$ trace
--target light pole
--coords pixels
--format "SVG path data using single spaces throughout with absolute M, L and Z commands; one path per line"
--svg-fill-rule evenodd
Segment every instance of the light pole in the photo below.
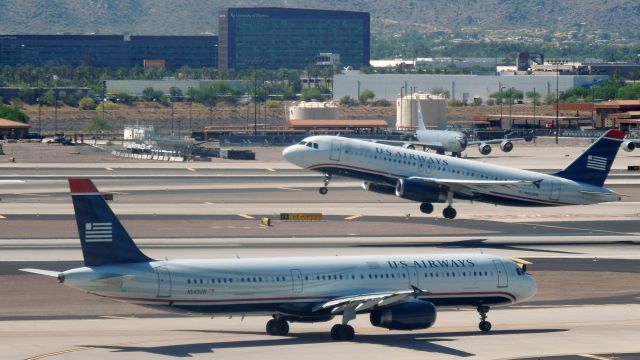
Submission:
M 534 100 L 533 109 L 533 126 L 535 129 L 536 115 L 536 105 L 537 101 L 536 94 L 536 90 L 534 86 L 533 91 L 533 96 Z M 528 127 L 527 125 L 526 127 Z
M 498 94 L 500 105 L 500 117 L 501 125 L 502 127 L 503 113 L 503 96 L 502 92 L 504 88 L 501 83 L 500 81 L 499 84 L 499 90 Z
M 559 138 L 559 63 L 556 64 L 557 69 L 556 84 L 556 130 L 555 143 L 558 144 Z
M 170 94 L 169 101 L 171 105 L 171 136 L 173 136 L 175 135 L 174 130 L 174 103 L 173 98 Z
M 594 90 L 595 84 L 595 78 L 592 83 L 591 90 L 592 100 L 591 98 L 592 103 L 591 110 L 592 129 L 596 130 L 595 129 L 595 119 L 594 114 L 595 98 L 595 94 L 594 96 L 595 88 Z
M 514 122 L 513 124 L 512 111 L 512 98 L 513 88 L 512 86 L 509 90 L 509 113 L 510 127 L 513 128 Z
M 401 124 L 403 121 L 402 115 L 403 105 L 403 87 L 401 87 L 400 90 L 400 116 L 399 123 Z M 397 123 L 396 128 L 398 125 Z

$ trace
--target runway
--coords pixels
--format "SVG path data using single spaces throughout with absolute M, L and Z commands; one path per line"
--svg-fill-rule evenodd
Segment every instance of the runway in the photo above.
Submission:
M 460 218 L 442 220 L 438 205 L 433 215 L 420 214 L 416 203 L 361 190 L 359 182 L 339 178 L 333 179 L 328 196 L 318 195 L 321 175 L 307 172 L 278 161 L 195 164 L 131 163 L 0 165 L 0 179 L 23 179 L 25 184 L 1 185 L 0 220 L 0 336 L 0 353 L 8 359 L 104 359 L 121 358 L 160 359 L 188 357 L 233 359 L 251 357 L 282 359 L 282 355 L 306 358 L 348 357 L 356 359 L 422 358 L 447 359 L 455 358 L 504 359 L 560 355 L 598 358 L 610 353 L 629 353 L 623 360 L 640 351 L 637 339 L 640 325 L 640 174 L 624 171 L 625 164 L 633 164 L 639 157 L 626 154 L 607 182 L 608 188 L 626 195 L 621 203 L 551 208 L 517 208 L 465 202 L 455 203 Z M 533 263 L 529 270 L 539 284 L 539 294 L 531 301 L 511 308 L 493 309 L 488 316 L 496 329 L 489 334 L 478 334 L 476 311 L 441 311 L 434 328 L 415 332 L 392 332 L 370 326 L 365 315 L 355 319 L 356 339 L 353 343 L 332 343 L 327 332 L 333 323 L 293 324 L 289 337 L 272 337 L 264 334 L 265 317 L 228 318 L 182 317 L 104 299 L 56 284 L 55 279 L 21 273 L 16 270 L 26 266 L 60 271 L 83 264 L 66 181 L 67 176 L 93 177 L 101 190 L 113 193 L 112 207 L 147 255 L 156 258 L 230 258 L 329 255 L 484 252 L 527 259 Z M 551 172 L 567 161 L 563 151 L 532 163 L 531 168 Z M 314 222 L 280 221 L 280 212 L 322 212 L 323 220 Z M 507 164 L 534 159 L 492 157 L 481 160 Z M 271 226 L 260 225 L 260 217 L 271 217 Z

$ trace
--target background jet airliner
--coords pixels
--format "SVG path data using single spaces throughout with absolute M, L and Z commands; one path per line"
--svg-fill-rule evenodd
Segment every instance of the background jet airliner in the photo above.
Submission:
M 514 148 L 513 141 L 532 141 L 533 135 L 523 138 L 495 139 L 479 141 L 469 141 L 467 135 L 463 132 L 448 130 L 442 130 L 426 129 L 420 103 L 418 101 L 417 108 L 418 129 L 415 134 L 416 141 L 375 140 L 375 142 L 391 145 L 400 145 L 409 149 L 414 149 L 418 147 L 428 148 L 434 150 L 439 154 L 443 155 L 446 151 L 450 153 L 455 157 L 460 157 L 462 152 L 470 145 L 477 145 L 480 153 L 483 155 L 489 155 L 492 150 L 491 144 L 500 144 L 500 149 L 504 152 L 509 152 Z
M 333 136 L 313 136 L 285 149 L 282 154 L 287 160 L 303 168 L 325 173 L 324 186 L 319 189 L 321 194 L 326 194 L 332 174 L 364 180 L 363 186 L 365 190 L 396 196 L 421 203 L 420 210 L 425 213 L 433 212 L 433 203 L 447 203 L 443 216 L 452 220 L 458 214 L 452 206 L 454 198 L 517 206 L 553 206 L 590 204 L 620 200 L 621 196 L 603 186 L 624 136 L 623 131 L 609 130 L 568 166 L 563 170 L 554 174 L 546 174 L 494 165 L 471 160 L 450 157 L 364 141 Z
M 165 310 L 204 314 L 272 315 L 266 326 L 267 333 L 273 335 L 287 335 L 290 322 L 314 322 L 329 321 L 335 316 L 342 316 L 341 322 L 331 328 L 331 337 L 336 340 L 351 340 L 355 331 L 348 323 L 358 315 L 368 313 L 372 325 L 389 329 L 409 330 L 426 329 L 434 324 L 438 307 L 475 307 L 480 315 L 479 329 L 489 332 L 491 325 L 486 319 L 490 307 L 514 304 L 531 298 L 537 291 L 537 284 L 526 272 L 525 261 L 484 254 L 466 254 L 304 257 L 206 260 L 152 260 L 140 251 L 91 181 L 87 179 L 69 179 L 85 267 L 59 272 L 36 269 L 20 269 L 28 272 L 57 277 L 61 283 L 101 296 Z

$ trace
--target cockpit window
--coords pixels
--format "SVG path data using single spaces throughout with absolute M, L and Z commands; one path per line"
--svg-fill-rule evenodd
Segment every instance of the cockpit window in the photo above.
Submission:
M 305 145 L 308 143 L 306 141 L 302 141 L 298 143 L 301 145 Z
M 312 148 L 312 143 L 310 142 L 306 144 L 306 146 Z
M 313 147 L 314 149 L 318 149 L 319 147 L 317 143 L 313 143 Z

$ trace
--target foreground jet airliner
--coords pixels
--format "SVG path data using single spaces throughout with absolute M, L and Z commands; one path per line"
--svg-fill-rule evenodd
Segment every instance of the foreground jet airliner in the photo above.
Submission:
M 164 310 L 200 314 L 272 315 L 266 326 L 267 333 L 273 335 L 287 335 L 290 322 L 316 322 L 329 321 L 335 316 L 342 316 L 341 323 L 332 326 L 331 335 L 334 340 L 351 340 L 355 330 L 347 323 L 360 314 L 369 314 L 372 325 L 389 329 L 410 330 L 430 328 L 436 320 L 437 307 L 475 307 L 480 315 L 479 329 L 489 332 L 491 325 L 486 319 L 490 307 L 514 304 L 529 299 L 536 293 L 537 284 L 526 272 L 525 261 L 484 254 L 466 254 L 304 257 L 203 260 L 152 260 L 140 251 L 91 181 L 87 179 L 69 179 L 85 267 L 59 272 L 36 269 L 20 269 L 27 272 L 57 277 L 61 283 L 101 296 Z
M 598 139 L 583 153 L 563 170 L 554 174 L 546 174 L 484 163 L 472 160 L 456 158 L 359 140 L 333 136 L 313 136 L 285 149 L 282 154 L 287 160 L 301 167 L 325 173 L 324 186 L 318 190 L 324 195 L 328 192 L 327 187 L 333 174 L 364 180 L 363 186 L 365 190 L 396 196 L 421 203 L 420 210 L 427 214 L 433 212 L 433 203 L 448 203 L 443 212 L 445 218 L 454 219 L 457 213 L 452 206 L 453 198 L 505 205 L 524 206 L 546 206 L 579 205 L 619 201 L 621 196 L 603 186 L 624 136 L 623 131 L 609 130 Z

